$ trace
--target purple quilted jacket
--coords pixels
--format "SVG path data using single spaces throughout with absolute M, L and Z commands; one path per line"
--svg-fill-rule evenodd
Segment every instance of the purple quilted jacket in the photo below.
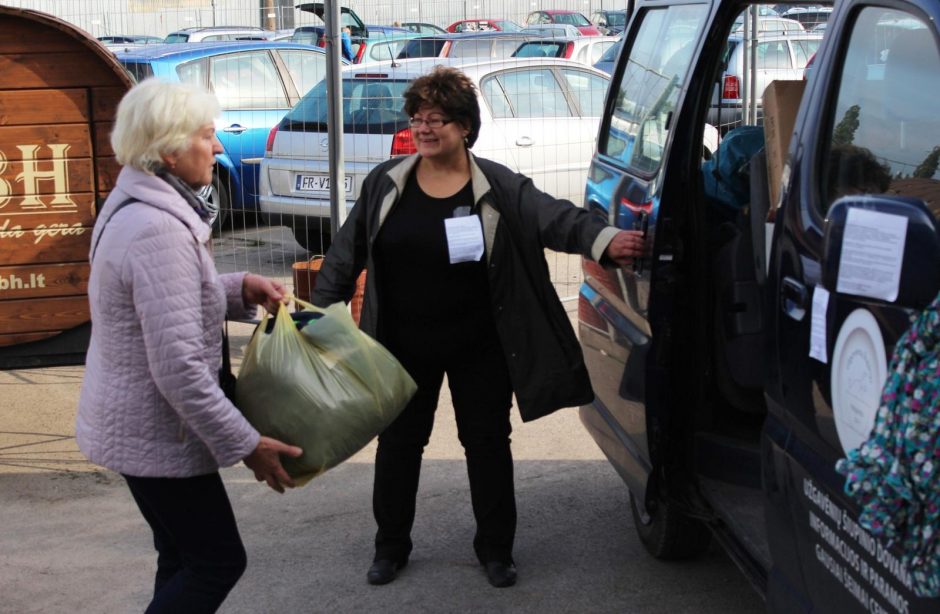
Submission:
M 209 473 L 240 461 L 256 447 L 260 436 L 224 395 L 218 384 L 224 316 L 247 317 L 254 312 L 242 303 L 241 292 L 244 273 L 218 275 L 209 248 L 211 229 L 176 191 L 160 178 L 125 167 L 98 217 L 107 220 L 117 204 L 131 197 L 141 201 L 124 207 L 103 227 L 97 223 L 92 238 L 93 247 L 101 235 L 93 260 L 88 292 L 91 310 L 92 330 L 78 410 L 76 436 L 80 450 L 93 462 L 120 473 L 144 477 L 187 477 Z

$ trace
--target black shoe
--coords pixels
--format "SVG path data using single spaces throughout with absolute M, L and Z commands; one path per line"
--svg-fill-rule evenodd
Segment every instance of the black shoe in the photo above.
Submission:
M 517 574 L 514 564 L 497 561 L 490 561 L 485 564 L 485 568 L 488 580 L 492 586 L 497 588 L 510 587 L 516 584 Z
M 407 560 L 401 563 L 388 559 L 382 559 L 374 562 L 367 573 L 367 580 L 370 585 L 384 585 L 393 581 L 396 577 L 398 571 L 407 565 Z

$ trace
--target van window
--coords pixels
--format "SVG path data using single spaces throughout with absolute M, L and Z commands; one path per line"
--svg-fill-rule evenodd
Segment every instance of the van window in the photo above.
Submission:
M 642 175 L 650 175 L 659 170 L 670 127 L 669 122 L 686 79 L 693 56 L 693 51 L 707 17 L 707 5 L 682 5 L 659 9 L 651 9 L 640 16 L 641 22 L 628 62 L 618 80 L 611 86 L 616 88 L 615 103 L 608 127 L 600 135 L 599 152 L 619 160 Z
M 852 194 L 897 194 L 924 199 L 936 217 L 940 206 L 940 115 L 937 111 L 937 101 L 940 97 L 940 53 L 931 32 L 920 19 L 899 11 L 872 7 L 863 10 L 854 24 L 846 52 L 843 71 L 838 86 L 838 97 L 830 123 L 831 128 L 824 171 L 821 175 L 822 213 L 839 197 Z

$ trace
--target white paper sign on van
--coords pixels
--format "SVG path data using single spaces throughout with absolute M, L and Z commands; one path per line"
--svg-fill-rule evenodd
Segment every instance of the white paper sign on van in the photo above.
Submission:
M 841 251 L 836 292 L 879 299 L 892 302 L 897 298 L 908 222 L 906 217 L 851 207 L 848 212 Z

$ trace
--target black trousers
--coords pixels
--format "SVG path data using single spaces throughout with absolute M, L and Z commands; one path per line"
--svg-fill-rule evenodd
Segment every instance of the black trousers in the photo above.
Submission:
M 167 613 L 182 614 L 198 614 L 215 612 L 245 570 L 247 559 L 228 497 L 218 472 L 190 478 L 149 478 L 123 475 L 142 514 L 152 529 L 158 557 L 153 599 L 146 610 L 147 614 Z
M 473 511 L 477 528 L 472 547 L 481 563 L 496 560 L 511 563 L 516 521 L 509 415 L 512 399 L 512 389 L 504 355 L 494 329 L 480 334 L 457 331 L 452 335 L 436 334 L 418 326 L 405 325 L 383 340 L 418 384 L 418 392 L 399 417 L 379 437 L 375 466 L 373 509 L 378 528 L 375 541 L 375 559 L 406 560 L 412 549 L 411 530 L 413 525 L 422 456 L 431 434 L 442 381 L 446 372 L 452 395 L 459 439 L 465 451 Z

